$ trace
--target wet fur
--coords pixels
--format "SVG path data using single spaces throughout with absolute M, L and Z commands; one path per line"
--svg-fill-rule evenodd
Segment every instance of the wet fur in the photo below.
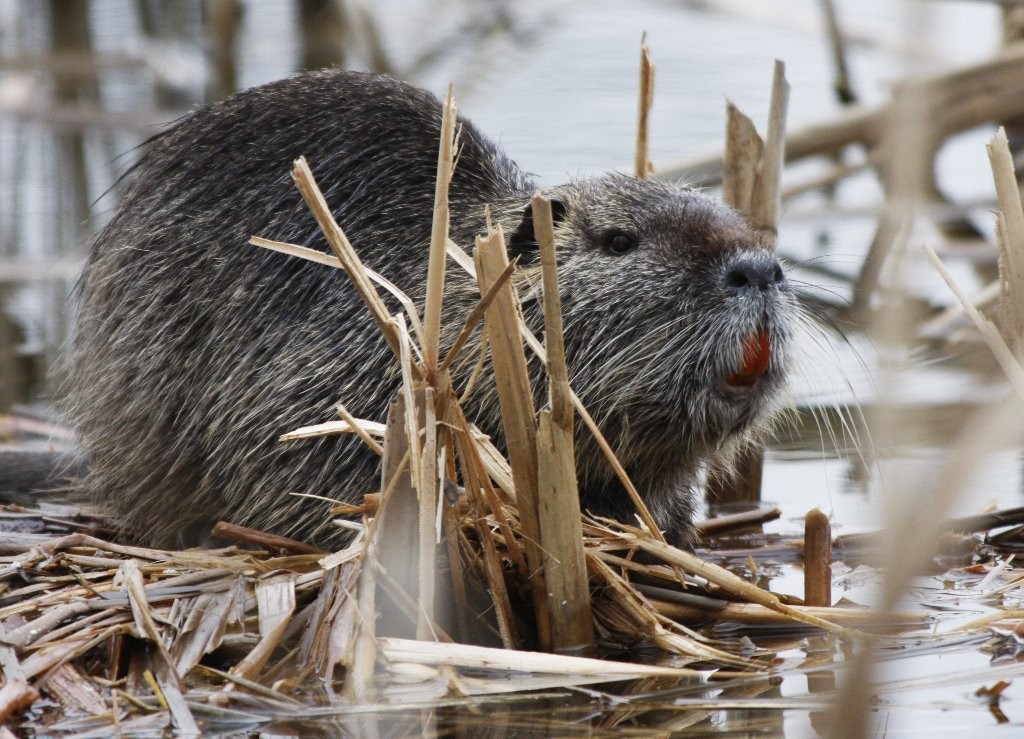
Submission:
M 120 515 L 124 526 L 155 546 L 201 542 L 213 521 L 225 519 L 332 547 L 346 536 L 331 524 L 327 504 L 291 492 L 355 501 L 378 487 L 378 460 L 354 438 L 332 438 L 283 445 L 276 440 L 283 431 L 336 418 L 334 406 L 340 399 L 356 416 L 382 420 L 399 382 L 397 366 L 355 292 L 341 272 L 246 245 L 253 234 L 327 250 L 325 242 L 289 178 L 292 160 L 305 155 L 341 225 L 365 262 L 422 303 L 441 107 L 430 94 L 383 77 L 329 70 L 255 88 L 196 112 L 150 143 L 116 216 L 98 237 L 78 289 L 79 319 L 70 359 L 67 408 L 91 467 L 83 488 Z M 685 541 L 691 529 L 697 475 L 706 462 L 723 456 L 765 422 L 780 403 L 796 307 L 788 286 L 745 296 L 729 291 L 722 277 L 738 259 L 771 258 L 772 249 L 733 211 L 695 191 L 616 174 L 548 189 L 559 213 L 556 236 L 571 383 L 606 434 L 655 516 L 675 541 Z M 469 250 L 490 204 L 524 264 L 517 278 L 528 322 L 541 334 L 539 276 L 526 206 L 535 185 L 465 119 L 452 191 L 452 239 Z M 577 455 L 582 505 L 593 512 L 632 522 L 632 506 L 587 432 L 578 433 Z M 743 340 L 764 325 L 774 351 L 760 391 L 741 402 L 721 395 L 719 384 L 742 363 Z M 449 343 L 478 296 L 476 286 L 459 270 L 451 270 L 445 292 Z M 501 428 L 493 377 L 485 371 L 467 405 L 467 415 L 500 441 Z M 611 230 L 629 231 L 638 237 L 638 248 L 624 255 L 609 254 L 603 243 Z M 462 387 L 477 357 L 469 350 L 456 369 L 456 386 Z M 543 383 L 534 382 L 539 403 L 544 398 Z

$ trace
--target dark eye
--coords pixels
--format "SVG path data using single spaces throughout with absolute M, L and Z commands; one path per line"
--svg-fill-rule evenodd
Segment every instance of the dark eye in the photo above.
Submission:
M 615 231 L 608 234 L 605 238 L 605 249 L 609 254 L 617 256 L 623 255 L 633 250 L 637 246 L 638 242 L 635 236 L 623 232 Z

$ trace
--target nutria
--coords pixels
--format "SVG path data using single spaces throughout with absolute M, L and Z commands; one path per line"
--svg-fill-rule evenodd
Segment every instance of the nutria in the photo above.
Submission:
M 281 444 L 280 433 L 333 418 L 339 400 L 357 417 L 382 420 L 400 380 L 397 364 L 343 272 L 247 245 L 252 234 L 326 250 L 326 243 L 290 179 L 291 161 L 305 155 L 341 227 L 368 266 L 385 275 L 421 304 L 427 263 L 441 106 L 429 93 L 383 76 L 325 70 L 250 89 L 196 111 L 151 141 L 134 169 L 122 205 L 96 241 L 78 288 L 79 317 L 70 357 L 67 409 L 91 468 L 81 485 L 140 538 L 153 546 L 196 544 L 219 518 L 332 547 L 345 540 L 323 501 L 291 492 L 354 501 L 378 487 L 378 459 L 354 437 Z M 779 404 L 796 301 L 769 243 L 732 210 L 693 189 L 615 174 L 543 189 L 554 205 L 566 343 L 572 385 L 605 433 L 657 520 L 675 542 L 685 541 L 691 529 L 698 471 L 759 429 Z M 471 250 L 488 204 L 509 235 L 509 251 L 520 259 L 520 288 L 527 320 L 540 329 L 538 258 L 527 203 L 536 186 L 493 144 L 462 118 L 459 156 L 450 192 L 452 240 Z M 586 430 L 577 433 L 581 506 L 594 513 L 634 521 L 633 507 Z M 485 373 L 467 404 L 467 415 L 502 443 L 493 379 Z M 452 269 L 446 287 L 446 324 L 457 326 L 479 295 L 465 273 Z M 454 380 L 460 388 L 476 359 L 471 356 Z

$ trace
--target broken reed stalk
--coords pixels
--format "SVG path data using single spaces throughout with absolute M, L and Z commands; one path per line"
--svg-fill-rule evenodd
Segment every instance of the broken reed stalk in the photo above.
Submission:
M 435 400 L 436 395 L 433 387 L 425 384 L 417 394 L 417 418 L 422 417 L 422 429 L 424 433 L 422 448 L 421 477 L 416 491 L 419 504 L 418 529 L 419 553 L 418 560 L 419 578 L 419 604 L 416 635 L 418 639 L 428 640 L 433 638 L 432 624 L 435 618 L 436 566 L 435 546 L 441 535 L 436 529 L 435 519 L 438 513 L 439 495 L 443 470 L 439 469 L 438 460 L 443 449 L 438 446 L 443 443 L 437 423 Z
M 293 164 L 293 177 L 299 191 L 325 236 L 331 249 L 340 262 L 362 298 L 395 356 L 400 358 L 401 352 L 397 330 L 385 305 L 367 275 L 366 269 L 345 235 L 332 216 L 330 209 L 316 183 L 311 170 L 305 158 L 300 156 Z M 419 375 L 423 375 L 423 369 L 418 367 Z
M 571 398 L 574 408 L 595 440 L 604 457 L 629 496 L 636 509 L 638 516 L 651 535 L 660 541 L 665 542 L 663 535 L 632 482 L 611 448 L 597 424 L 578 396 L 570 388 Z M 477 278 L 477 271 L 472 259 L 457 245 L 449 240 L 447 249 L 449 256 L 472 277 Z M 537 358 L 546 364 L 547 358 L 545 349 L 522 320 L 519 321 L 519 329 L 522 339 Z M 487 455 L 483 458 L 492 465 L 487 470 L 498 481 L 502 479 L 499 464 L 503 458 L 494 448 L 492 444 L 485 448 Z M 511 489 L 511 484 L 506 487 Z
M 411 591 L 418 593 L 417 634 L 419 638 L 428 639 L 433 631 L 435 582 L 436 578 L 434 520 L 440 483 L 437 461 L 437 429 L 434 402 L 434 390 L 428 381 L 421 381 L 414 376 L 414 365 L 411 349 L 413 345 L 401 313 L 393 318 L 399 329 L 402 370 L 402 385 L 398 394 L 404 398 L 404 425 L 408 447 L 411 490 L 417 509 L 414 525 L 395 532 L 384 540 L 384 546 L 395 547 L 397 542 L 416 541 L 415 568 L 419 576 Z
M 532 392 L 522 340 L 520 336 L 521 313 L 512 284 L 508 284 L 495 297 L 485 316 L 493 367 L 525 544 L 532 600 L 537 622 L 538 641 L 543 651 L 551 648 L 550 618 L 544 583 L 544 561 L 537 503 L 538 478 L 535 415 Z M 485 295 L 508 265 L 502 228 L 498 225 L 485 236 L 477 238 L 474 257 L 481 295 Z
M 1006 327 L 1003 334 L 1010 348 L 1019 360 L 1023 357 L 1021 341 L 1024 330 L 1024 214 L 1014 162 L 1004 127 L 1000 127 L 992 141 L 987 145 L 999 206 L 997 217 L 997 240 L 1000 252 L 999 268 L 1001 304 Z
M 435 189 L 424 316 L 424 341 L 423 350 L 425 367 L 430 381 L 434 381 L 434 374 L 437 370 L 442 303 L 445 280 L 446 252 L 450 222 L 448 192 L 454 168 L 455 128 L 457 113 L 450 84 L 443 109 Z
M 558 651 L 589 651 L 595 644 L 589 585 L 580 523 L 581 517 L 576 474 L 573 435 L 574 416 L 564 347 L 551 202 L 536 194 L 531 200 L 534 227 L 539 247 L 542 273 L 550 410 L 541 411 L 538 423 L 537 447 L 538 455 L 538 504 L 541 544 L 544 554 L 544 572 L 551 623 L 551 647 Z
M 759 527 L 763 524 L 780 518 L 782 514 L 781 508 L 776 507 L 770 508 L 761 508 L 751 511 L 747 511 L 719 516 L 695 524 L 695 529 L 697 533 L 705 537 L 716 536 L 735 531 L 753 527 Z
M 645 179 L 652 170 L 648 152 L 649 115 L 653 103 L 654 81 L 654 65 L 651 59 L 648 47 L 642 38 L 641 49 L 637 140 L 635 158 L 635 175 L 641 179 Z
M 790 86 L 785 76 L 785 66 L 783 62 L 775 60 L 767 132 L 762 161 L 758 170 L 756 187 L 753 193 L 750 216 L 753 226 L 758 230 L 769 234 L 774 237 L 777 233 L 778 216 L 781 202 L 781 175 L 785 159 L 785 124 L 790 90 Z
M 933 125 L 928 141 L 938 144 L 953 134 L 996 121 L 1014 120 L 1024 115 L 1024 45 L 1015 43 L 990 60 L 957 69 L 917 82 L 928 107 L 923 116 Z M 852 145 L 859 144 L 869 150 L 877 150 L 887 136 L 888 124 L 897 113 L 901 98 L 908 93 L 908 82 L 896 85 L 888 103 L 872 108 L 857 108 L 844 111 L 831 120 L 809 125 L 787 136 L 786 153 L 790 163 L 809 157 L 837 154 Z M 683 177 L 697 178 L 706 188 L 718 184 L 722 173 L 722 152 L 716 151 L 659 169 L 659 176 L 668 179 Z
M 259 580 L 255 586 L 259 624 L 260 639 L 255 647 L 238 662 L 230 671 L 231 676 L 251 680 L 257 680 L 259 674 L 283 637 L 295 609 L 295 578 L 293 574 L 282 574 Z M 230 682 L 224 690 L 233 690 L 236 684 Z
M 378 557 L 378 543 L 375 534 L 377 517 L 369 522 L 363 546 L 357 589 L 352 595 L 356 602 L 356 624 L 351 652 L 351 660 L 345 675 L 344 692 L 346 696 L 357 702 L 370 702 L 376 699 L 376 688 L 374 676 L 377 659 L 376 624 L 376 569 L 372 564 Z
M 767 607 L 794 620 L 832 632 L 838 632 L 846 636 L 855 636 L 855 634 L 829 621 L 793 608 L 785 604 L 775 595 L 745 580 L 723 568 L 701 559 L 695 555 L 643 537 L 629 537 L 641 549 L 657 556 L 665 562 L 677 565 L 692 574 L 701 577 L 717 585 L 727 592 L 751 602 Z
M 968 295 L 961 289 L 933 249 L 925 243 L 922 248 L 947 285 L 960 302 L 969 318 L 973 321 L 1018 396 L 1024 400 L 1024 368 L 994 323 L 982 314 L 975 306 Z
M 726 142 L 722 189 L 725 202 L 744 214 L 755 229 L 775 239 L 781 200 L 781 174 L 785 159 L 785 121 L 790 87 L 785 77 L 784 63 L 775 61 L 766 141 L 762 141 L 752 122 L 731 103 L 727 104 Z M 709 481 L 710 496 L 722 503 L 752 503 L 760 501 L 763 473 L 764 449 L 759 439 L 738 454 L 732 471 Z
M 831 586 L 832 539 L 830 523 L 827 516 L 820 510 L 816 508 L 806 514 L 804 534 L 804 602 L 806 606 L 830 606 L 832 601 Z
M 763 157 L 764 144 L 751 120 L 745 115 L 731 102 L 727 102 L 725 151 L 723 165 L 722 196 L 723 201 L 740 212 L 749 214 L 757 177 L 757 168 Z
M 411 453 L 407 428 L 407 395 L 399 391 L 389 407 L 381 479 L 381 489 L 384 493 L 375 516 L 376 522 L 371 534 L 385 544 L 376 546 L 377 559 L 380 567 L 413 602 L 420 601 L 420 567 L 421 547 L 411 545 L 422 533 L 420 504 L 407 461 Z M 406 635 L 405 618 L 382 607 L 384 599 L 375 608 L 379 615 L 375 635 Z M 416 615 L 417 634 L 423 629 L 422 618 Z M 417 410 L 423 410 L 422 397 L 416 397 Z M 397 547 L 391 542 L 402 542 Z M 417 607 L 417 614 L 423 612 Z
M 284 242 L 277 241 L 258 236 L 254 236 L 249 239 L 250 244 L 276 252 L 298 257 L 306 260 L 340 269 L 345 269 L 343 263 L 335 256 L 306 247 Z M 412 301 L 396 286 L 392 282 L 368 267 L 361 265 L 370 280 L 383 288 L 401 304 L 413 328 L 414 333 L 421 344 L 425 343 L 423 328 L 419 320 L 417 311 Z
M 298 554 L 328 554 L 328 552 L 320 548 L 301 541 L 259 530 L 234 524 L 224 521 L 220 521 L 211 529 L 214 537 L 265 548 L 275 551 L 285 551 Z
M 715 610 L 662 600 L 655 596 L 648 599 L 658 613 L 677 621 L 693 624 L 702 624 L 710 622 L 734 621 L 741 624 L 756 625 L 769 625 L 792 624 L 793 618 L 789 615 L 759 604 L 738 602 L 723 602 L 722 607 Z M 869 608 L 841 608 L 803 605 L 788 608 L 818 618 L 827 620 L 838 627 L 878 630 L 890 626 L 896 630 L 906 626 L 921 627 L 929 624 L 929 616 L 919 613 L 892 613 L 887 623 L 879 625 L 876 610 Z
M 383 448 L 369 433 L 359 422 L 359 420 L 352 416 L 348 411 L 344 404 L 339 402 L 336 407 L 337 414 L 348 424 L 351 429 L 363 442 L 366 446 L 379 456 L 383 456 Z
M 184 684 L 153 617 L 143 582 L 143 576 L 137 560 L 129 559 L 120 564 L 122 583 L 128 597 L 135 624 L 135 636 L 151 643 L 160 656 L 159 677 L 155 677 L 153 687 L 155 692 L 162 694 L 166 707 L 172 715 L 176 727 L 181 733 L 195 736 L 199 734 L 199 728 L 184 697 L 186 690 Z
M 8 676 L 5 682 L 0 688 L 0 722 L 5 722 L 13 715 L 19 714 L 26 710 L 41 697 L 39 691 L 22 679 L 13 679 Z M 10 734 L 11 738 L 16 735 Z

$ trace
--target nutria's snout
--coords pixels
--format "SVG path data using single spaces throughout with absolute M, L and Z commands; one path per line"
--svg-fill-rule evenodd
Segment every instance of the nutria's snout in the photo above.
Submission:
M 721 275 L 722 284 L 729 301 L 740 314 L 746 314 L 749 328 L 732 334 L 728 340 L 731 347 L 730 356 L 734 357 L 726 368 L 720 386 L 721 394 L 732 400 L 748 400 L 761 395 L 777 384 L 780 372 L 784 374 L 783 357 L 788 329 L 784 307 L 791 299 L 786 275 L 779 261 L 769 254 L 743 254 L 724 265 Z
M 743 258 L 739 259 L 729 265 L 723 277 L 724 284 L 730 292 L 740 295 L 756 291 L 764 292 L 773 289 L 783 289 L 786 285 L 786 277 L 781 265 L 774 257 L 767 257 Z

